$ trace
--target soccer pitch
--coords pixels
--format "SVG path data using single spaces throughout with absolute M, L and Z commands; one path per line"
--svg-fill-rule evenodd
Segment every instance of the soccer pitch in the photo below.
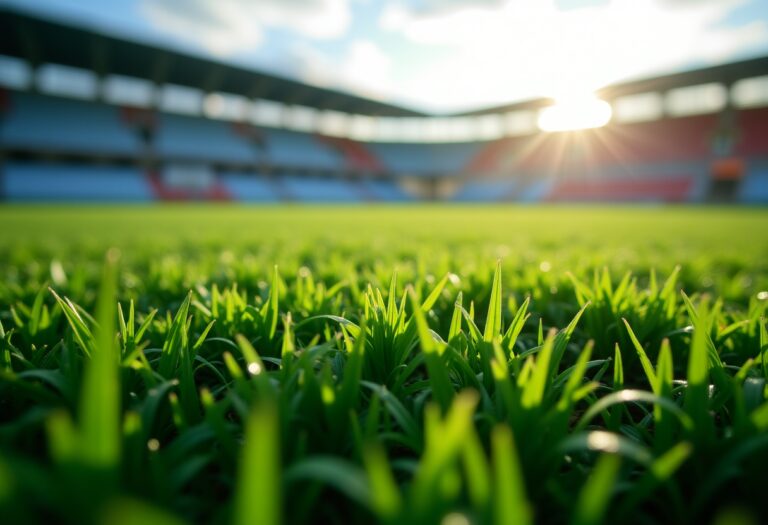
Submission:
M 259 206 L 6 206 L 0 210 L 0 513 L 15 522 L 122 523 L 477 523 L 768 523 L 764 497 L 768 444 L 768 337 L 765 316 L 768 300 L 768 210 L 759 208 L 551 206 Z

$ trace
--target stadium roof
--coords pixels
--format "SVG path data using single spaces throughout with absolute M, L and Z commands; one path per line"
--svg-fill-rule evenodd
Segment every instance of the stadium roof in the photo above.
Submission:
M 25 14 L 5 8 L 0 8 L 0 54 L 24 59 L 34 65 L 53 63 L 90 70 L 102 75 L 113 74 L 147 79 L 157 83 L 169 83 L 198 88 L 208 91 L 217 91 L 292 104 L 356 114 L 384 116 L 424 116 L 424 113 L 338 91 L 311 86 L 303 83 L 158 47 L 118 38 L 90 28 L 78 27 Z
M 729 85 L 740 79 L 768 74 L 768 57 L 760 57 L 732 63 L 648 78 L 613 84 L 597 90 L 596 94 L 600 98 L 608 101 L 622 96 L 648 92 L 663 92 L 676 88 L 713 82 Z M 538 108 L 552 103 L 552 99 L 538 99 L 460 113 L 462 115 L 478 115 L 500 113 L 513 110 Z

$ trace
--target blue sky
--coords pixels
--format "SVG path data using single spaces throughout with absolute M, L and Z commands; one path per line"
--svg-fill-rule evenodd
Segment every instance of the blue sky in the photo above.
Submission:
M 565 97 L 581 95 L 608 83 L 768 54 L 768 0 L 252 0 L 0 0 L 23 9 L 92 26 L 112 33 L 291 77 L 299 80 L 439 113 L 458 111 L 543 96 Z

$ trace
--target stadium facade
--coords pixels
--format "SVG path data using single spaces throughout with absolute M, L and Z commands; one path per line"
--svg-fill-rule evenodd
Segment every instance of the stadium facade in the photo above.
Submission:
M 433 115 L 102 34 L 96 31 L 0 8 L 0 198 L 9 201 L 113 201 L 198 200 L 340 202 L 429 200 L 547 202 L 572 201 L 710 202 L 768 203 L 768 57 L 609 86 L 597 93 L 613 109 L 606 125 L 577 131 L 541 131 L 541 116 L 554 101 L 543 99 L 449 116 Z

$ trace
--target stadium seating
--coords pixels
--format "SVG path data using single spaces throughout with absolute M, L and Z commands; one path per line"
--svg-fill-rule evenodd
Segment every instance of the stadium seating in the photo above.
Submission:
M 512 200 L 514 192 L 518 185 L 517 179 L 478 179 L 467 182 L 453 195 L 452 200 L 462 202 L 483 202 Z
M 357 181 L 350 181 L 338 179 L 318 179 L 313 177 L 285 176 L 266 177 L 262 175 L 250 173 L 231 172 L 219 175 L 220 185 L 234 201 L 264 203 L 292 200 L 304 202 L 355 202 L 368 201 L 401 202 L 413 199 L 392 181 L 365 179 Z
M 748 174 L 741 184 L 738 196 L 740 201 L 751 204 L 768 203 L 768 157 L 764 160 L 753 164 L 748 170 Z
M 501 139 L 482 144 L 467 164 L 466 171 L 473 173 L 500 174 L 535 172 L 553 173 L 559 170 L 571 149 L 572 135 L 564 133 L 553 133 Z
M 251 174 L 239 173 L 228 173 L 220 176 L 222 185 L 234 200 L 246 202 L 275 202 L 280 199 L 278 190 L 275 187 L 273 182 L 263 176 Z
M 157 200 L 170 201 L 204 200 L 209 201 L 225 201 L 232 200 L 232 196 L 224 185 L 219 181 L 215 179 L 209 183 L 203 186 L 181 186 L 177 184 L 171 184 L 159 173 L 151 169 L 146 176 L 148 182 L 152 190 L 154 196 Z
M 627 124 L 614 124 L 605 127 L 573 133 L 563 132 L 502 139 L 484 144 L 467 164 L 467 171 L 478 173 L 536 172 L 549 174 L 607 166 L 659 163 L 704 159 L 712 155 L 712 145 L 718 118 L 712 115 L 690 117 L 666 119 L 661 121 Z M 762 144 L 757 149 L 768 152 L 768 145 Z M 753 119 L 753 126 L 764 125 Z M 749 136 L 759 135 L 754 130 Z
M 693 177 L 685 176 L 671 176 L 656 178 L 622 178 L 614 179 L 610 178 L 581 180 L 577 179 L 558 180 L 546 196 L 546 201 L 589 201 L 682 202 L 687 200 L 694 185 Z
M 706 158 L 712 154 L 712 144 L 717 124 L 717 115 L 706 115 L 693 117 L 673 118 L 652 122 L 614 125 L 592 130 L 589 134 L 589 139 L 585 141 L 583 154 L 587 163 L 594 165 L 603 165 L 635 163 L 664 162 Z
M 145 176 L 138 169 L 123 167 L 69 165 L 38 163 L 6 163 L 2 170 L 2 187 L 0 191 L 7 200 L 18 201 L 111 201 L 144 202 L 154 199 L 153 191 Z
M 343 156 L 346 168 L 352 170 L 364 172 L 377 172 L 382 170 L 382 166 L 380 162 L 372 152 L 362 143 L 348 139 L 336 137 L 318 136 L 318 140 L 337 151 Z
M 73 153 L 95 155 L 137 155 L 140 150 L 140 141 L 138 135 L 120 119 L 119 108 L 98 103 L 72 100 L 27 93 L 14 92 L 9 95 L 3 117 L 0 121 L 0 143 L 6 148 L 55 153 Z
M 399 187 L 396 182 L 389 180 L 371 180 L 367 179 L 360 182 L 360 187 L 366 200 L 376 201 L 399 202 L 403 202 L 413 200 L 413 197 Z
M 437 174 L 447 176 L 456 175 L 463 172 L 478 148 L 477 144 L 469 143 L 439 144 L 372 143 L 367 146 L 381 162 L 385 170 L 392 173 L 407 175 L 433 175 Z
M 329 170 L 339 170 L 345 168 L 345 163 L 341 154 L 322 143 L 310 134 L 284 130 L 270 129 L 264 131 L 266 139 L 265 161 L 272 165 L 295 168 L 309 168 Z
M 475 153 L 465 167 L 466 171 L 472 173 L 497 173 L 502 171 L 507 163 L 504 159 L 516 139 L 506 138 L 484 143 L 480 145 Z
M 360 202 L 364 200 L 363 194 L 354 182 L 335 178 L 298 177 L 299 176 L 281 176 L 281 183 L 290 199 L 302 202 L 336 202 L 343 203 Z
M 2 197 L 8 200 L 123 200 L 130 201 L 199 199 L 262 202 L 293 200 L 304 202 L 408 201 L 416 198 L 400 187 L 399 177 L 465 177 L 451 200 L 469 202 L 516 201 L 674 201 L 737 200 L 751 203 L 768 202 L 768 108 L 737 110 L 729 119 L 719 115 L 668 118 L 651 122 L 618 124 L 577 132 L 544 133 L 471 143 L 439 144 L 409 143 L 362 143 L 353 140 L 187 116 L 182 116 L 37 94 L 1 90 L 0 95 L 0 144 L 6 154 Z M 157 174 L 170 165 L 190 163 L 218 173 L 209 187 L 193 189 L 170 186 Z M 712 180 L 725 164 L 744 167 L 726 193 Z M 147 152 L 153 152 L 150 172 L 138 167 Z M 257 172 L 268 166 L 275 175 L 268 177 Z M 113 167 L 132 162 L 136 167 Z
M 155 134 L 154 145 L 157 154 L 167 160 L 203 161 L 233 164 L 253 164 L 260 159 L 258 144 L 249 143 L 247 138 L 237 133 L 232 124 L 207 119 L 163 114 L 158 120 Z
M 551 177 L 545 177 L 547 178 L 531 179 L 526 180 L 518 191 L 516 197 L 517 201 L 525 204 L 540 202 L 544 200 L 546 196 L 551 190 L 554 184 L 554 179 Z
M 768 108 L 761 108 L 741 111 L 737 115 L 737 128 L 734 149 L 734 154 L 745 156 L 761 156 L 764 158 L 768 157 Z

